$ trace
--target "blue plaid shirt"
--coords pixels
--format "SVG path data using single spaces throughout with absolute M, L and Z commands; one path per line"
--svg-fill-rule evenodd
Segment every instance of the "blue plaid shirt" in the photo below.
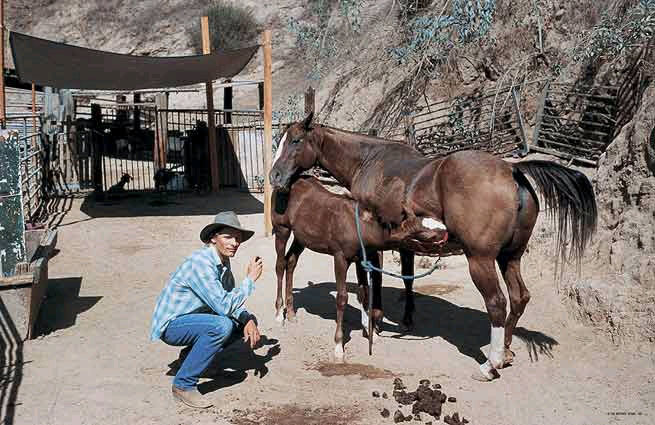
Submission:
M 234 278 L 229 268 L 222 263 L 214 247 L 206 247 L 193 252 L 174 272 L 157 300 L 153 315 L 150 338 L 154 341 L 160 338 L 170 321 L 182 315 L 192 313 L 214 313 L 224 315 L 232 318 L 244 325 L 251 316 L 243 306 L 247 297 L 253 292 L 255 287 L 254 283 L 250 278 L 246 277 L 240 287 L 234 288 Z

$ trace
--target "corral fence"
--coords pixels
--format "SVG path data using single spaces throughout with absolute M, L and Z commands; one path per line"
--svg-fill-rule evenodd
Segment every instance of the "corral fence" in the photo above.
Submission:
M 239 110 L 226 109 L 214 111 L 214 119 L 216 126 L 216 139 L 219 167 L 219 179 L 221 186 L 232 187 L 253 192 L 263 192 L 264 178 L 264 118 L 262 110 Z M 207 125 L 208 111 L 199 109 L 159 109 L 158 114 L 168 140 L 166 161 L 177 164 L 170 169 L 181 170 L 185 176 L 184 184 L 192 188 L 207 188 L 211 178 L 209 158 L 208 129 Z M 274 138 L 278 130 L 279 124 L 273 123 Z
M 585 86 L 579 85 L 547 82 L 543 90 L 542 97 L 537 115 L 537 121 L 534 133 L 532 150 L 540 151 L 595 166 L 600 156 L 612 140 L 617 124 L 617 117 L 619 110 L 617 103 L 618 88 L 610 86 Z
M 110 192 L 120 186 L 125 190 L 146 191 L 161 188 L 171 191 L 209 190 L 211 179 L 209 150 L 208 113 L 207 109 L 182 109 L 160 108 L 154 103 L 109 103 L 77 104 L 75 108 L 76 119 L 66 124 L 66 138 L 57 145 L 58 163 L 64 180 L 70 188 L 96 188 Z M 264 127 L 263 110 L 215 110 L 216 140 L 220 171 L 219 178 L 221 187 L 231 187 L 253 192 L 263 192 L 264 176 Z M 127 173 L 130 177 L 129 181 L 121 186 L 120 182 Z M 274 123 L 274 136 L 279 125 Z
M 126 104 L 104 104 L 76 105 L 75 111 L 76 121 L 67 123 L 67 137 L 60 149 L 61 155 L 60 162 L 66 170 L 67 181 L 78 182 L 80 189 L 95 188 L 107 191 L 119 183 L 125 174 L 130 175 L 130 181 L 122 189 L 135 191 L 152 190 L 155 186 L 153 178 L 156 170 L 154 161 L 156 125 L 156 109 L 153 103 Z
M 476 93 L 425 104 L 406 114 L 400 126 L 386 131 L 383 136 L 408 143 L 427 156 L 436 157 L 467 149 L 483 150 L 500 156 L 517 155 L 523 156 L 530 151 L 542 152 L 587 165 L 596 166 L 600 157 L 625 124 L 631 120 L 640 104 L 646 87 L 651 83 L 655 69 L 652 41 L 636 48 L 633 52 L 619 84 L 615 86 L 589 85 L 582 83 L 561 83 L 548 80 L 540 80 L 506 87 L 482 93 Z M 532 99 L 528 103 L 521 99 Z
M 528 137 L 524 117 L 526 112 L 521 100 L 529 90 L 536 90 L 537 82 L 513 85 L 482 93 L 476 93 L 430 103 L 418 107 L 411 113 L 406 115 L 402 127 L 388 131 L 386 137 L 397 140 L 403 140 L 428 157 L 442 156 L 462 150 L 472 149 L 485 151 L 503 156 L 527 151 Z

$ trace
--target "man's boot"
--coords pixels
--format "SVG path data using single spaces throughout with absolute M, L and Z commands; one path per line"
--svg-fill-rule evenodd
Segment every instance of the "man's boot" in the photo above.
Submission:
M 195 408 L 204 409 L 213 406 L 213 403 L 207 401 L 201 393 L 196 388 L 189 390 L 185 390 L 178 388 L 174 385 L 172 387 L 172 393 L 174 397 L 182 402 L 188 406 Z

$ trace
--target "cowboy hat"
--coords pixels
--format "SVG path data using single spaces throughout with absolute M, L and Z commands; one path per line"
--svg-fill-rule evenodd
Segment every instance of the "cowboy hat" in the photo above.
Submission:
M 208 243 L 214 234 L 222 227 L 229 227 L 238 230 L 242 233 L 242 238 L 241 242 L 244 242 L 252 237 L 254 233 L 253 231 L 242 228 L 235 211 L 227 211 L 225 212 L 221 212 L 214 217 L 214 221 L 204 227 L 200 233 L 200 238 L 203 243 Z

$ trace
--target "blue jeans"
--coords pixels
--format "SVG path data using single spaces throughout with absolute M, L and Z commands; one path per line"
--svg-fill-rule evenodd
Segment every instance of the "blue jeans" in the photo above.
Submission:
M 223 350 L 223 348 L 234 340 L 230 337 L 234 334 L 235 324 L 228 316 L 212 314 L 187 314 L 170 321 L 161 338 L 165 343 L 174 346 L 193 346 L 180 367 L 173 381 L 174 386 L 184 390 L 189 390 L 196 387 L 200 376 L 208 367 L 217 353 Z

